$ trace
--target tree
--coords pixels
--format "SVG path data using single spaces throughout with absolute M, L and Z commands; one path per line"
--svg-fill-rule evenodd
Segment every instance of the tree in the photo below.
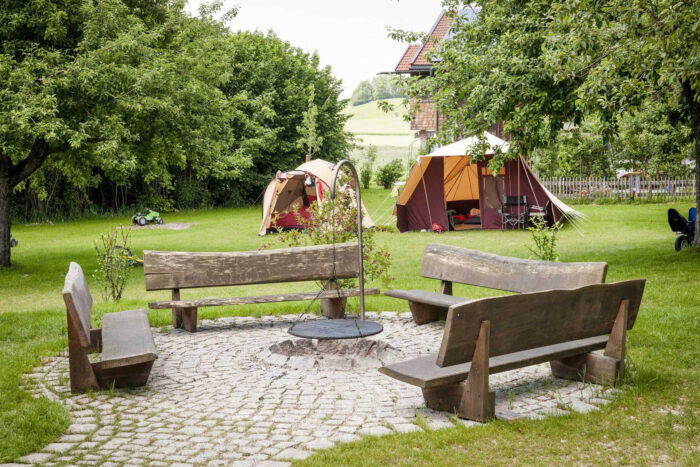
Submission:
M 535 149 L 551 145 L 566 124 L 580 126 L 586 117 L 596 117 L 602 122 L 601 137 L 608 143 L 619 131 L 619 117 L 626 112 L 634 115 L 645 101 L 654 99 L 674 105 L 680 104 L 693 133 L 696 179 L 697 204 L 700 205 L 700 79 L 696 57 L 700 56 L 700 33 L 697 27 L 700 10 L 700 2 L 660 0 L 532 0 L 484 0 L 475 2 L 444 1 L 449 10 L 472 8 L 478 11 L 477 19 L 470 21 L 467 15 L 455 17 L 450 40 L 445 41 L 431 55 L 440 57 L 431 78 L 409 81 L 409 93 L 414 97 L 431 94 L 445 119 L 441 129 L 442 139 L 457 134 L 479 137 L 498 121 L 503 121 L 505 131 L 512 140 L 507 154 L 497 154 L 491 163 L 495 168 L 507 157 L 532 153 Z M 409 36 L 398 31 L 396 37 Z
M 5 1 L 0 13 L 0 267 L 10 267 L 10 203 L 13 190 L 47 162 L 60 163 L 73 178 L 85 177 L 92 166 L 113 173 L 126 173 L 131 167 L 150 166 L 149 178 L 169 182 L 168 166 L 217 166 L 217 170 L 236 173 L 248 163 L 243 152 L 231 152 L 230 104 L 218 87 L 230 66 L 222 57 L 226 29 L 209 17 L 198 19 L 184 15 L 181 2 L 112 0 L 97 2 L 74 0 L 47 0 L 40 2 Z
M 370 145 L 366 148 L 364 160 L 361 167 L 360 172 L 360 176 L 361 184 L 364 189 L 368 189 L 370 185 L 372 176 L 373 168 L 377 158 L 378 152 L 376 145 Z
M 369 80 L 364 80 L 360 82 L 350 98 L 350 103 L 353 105 L 360 105 L 369 102 L 373 100 L 373 92 L 372 85 Z
M 314 101 L 315 97 L 315 91 L 313 83 L 309 88 L 308 109 L 303 112 L 303 124 L 297 127 L 300 136 L 297 145 L 306 151 L 306 162 L 310 161 L 314 153 L 319 150 L 323 141 L 323 136 L 317 135 L 317 123 L 318 109 Z

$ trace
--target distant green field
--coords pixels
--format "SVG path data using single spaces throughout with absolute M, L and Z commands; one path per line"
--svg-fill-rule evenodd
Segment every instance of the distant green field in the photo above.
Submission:
M 387 100 L 395 109 L 389 113 L 385 113 L 377 107 L 377 101 L 371 102 L 357 106 L 348 106 L 344 112 L 353 116 L 346 124 L 346 130 L 354 134 L 360 147 L 353 152 L 353 158 L 359 160 L 363 158 L 366 147 L 370 145 L 376 146 L 378 150 L 377 164 L 382 165 L 396 158 L 404 160 L 415 155 L 418 149 L 418 142 L 414 137 L 414 132 L 410 128 L 410 123 L 406 122 L 403 117 L 408 111 L 403 104 L 403 99 L 397 98 Z

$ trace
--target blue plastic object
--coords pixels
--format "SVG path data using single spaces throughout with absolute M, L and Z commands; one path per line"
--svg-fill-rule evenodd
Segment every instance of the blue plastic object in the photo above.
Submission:
M 689 209 L 689 213 L 688 220 L 690 225 L 694 225 L 696 221 L 696 207 L 693 207 Z

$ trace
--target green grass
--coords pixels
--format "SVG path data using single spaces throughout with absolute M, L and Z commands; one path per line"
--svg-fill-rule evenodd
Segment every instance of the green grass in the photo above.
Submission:
M 371 102 L 357 106 L 348 106 L 343 112 L 352 115 L 351 119 L 347 121 L 345 128 L 356 136 L 360 147 L 353 152 L 352 156 L 358 159 L 362 158 L 366 147 L 370 145 L 376 146 L 378 151 L 377 165 L 381 166 L 393 159 L 398 158 L 404 160 L 408 157 L 416 154 L 419 146 L 414 137 L 414 131 L 410 129 L 410 124 L 403 119 L 403 115 L 407 113 L 406 108 L 402 105 L 403 99 L 395 98 L 387 101 L 395 107 L 393 111 L 385 113 L 378 108 L 376 101 Z
M 560 261 L 608 261 L 608 281 L 645 277 L 647 284 L 639 317 L 628 339 L 628 355 L 632 370 L 621 398 L 594 413 L 512 423 L 495 422 L 476 429 L 458 428 L 366 439 L 317 453 L 301 464 L 413 465 L 418 464 L 595 464 L 623 463 L 648 464 L 671 463 L 697 465 L 700 461 L 697 442 L 700 410 L 698 376 L 700 321 L 700 255 L 690 249 L 677 254 L 673 248 L 674 237 L 665 220 L 668 204 L 614 206 L 584 205 L 577 207 L 590 218 L 582 234 L 567 228 L 559 233 Z M 0 462 L 9 462 L 57 438 L 68 425 L 68 413 L 58 404 L 32 397 L 19 387 L 21 375 L 39 364 L 42 356 L 54 355 L 66 346 L 65 315 L 60 290 L 70 260 L 80 263 L 88 275 L 97 267 L 91 241 L 120 222 L 117 218 L 103 218 L 49 225 L 14 225 L 13 234 L 21 243 L 13 252 L 14 268 L 0 272 L 0 433 Z M 144 249 L 218 251 L 254 250 L 268 240 L 256 236 L 260 221 L 260 208 L 248 209 L 221 209 L 164 215 L 166 222 L 195 222 L 188 231 L 140 230 L 133 233 L 134 252 L 140 255 Z M 512 256 L 527 257 L 529 237 L 527 232 L 465 231 L 443 234 L 421 233 L 378 233 L 376 239 L 392 253 L 394 282 L 391 287 L 437 290 L 438 282 L 418 277 L 422 250 L 428 243 L 438 242 Z M 145 308 L 148 301 L 167 298 L 164 292 L 145 293 L 142 269 L 135 268 L 121 304 L 104 303 L 91 276 L 88 282 L 95 296 L 94 325 L 98 326 L 104 313 L 129 308 Z M 201 309 L 199 317 L 299 313 L 306 308 L 307 302 Z M 275 291 L 315 290 L 315 283 L 299 285 L 248 286 L 223 290 L 185 290 L 182 295 L 187 298 L 268 293 Z M 406 301 L 371 295 L 367 300 L 368 310 L 407 310 Z M 384 190 L 363 191 L 363 198 L 371 214 L 392 204 Z M 499 294 L 495 291 L 456 285 L 454 294 L 475 297 Z M 169 310 L 149 312 L 152 326 L 169 325 Z M 687 211 L 688 202 L 672 206 Z

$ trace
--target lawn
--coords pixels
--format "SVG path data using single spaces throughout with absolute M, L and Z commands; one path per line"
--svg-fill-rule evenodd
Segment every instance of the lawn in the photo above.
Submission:
M 597 412 L 513 423 L 494 422 L 476 429 L 460 428 L 366 439 L 319 452 L 302 463 L 307 465 L 348 464 L 449 465 L 482 462 L 492 464 L 548 464 L 557 463 L 612 464 L 699 464 L 698 437 L 700 406 L 698 369 L 700 324 L 700 255 L 690 249 L 677 254 L 672 247 L 674 238 L 665 221 L 669 204 L 614 206 L 579 206 L 589 219 L 582 233 L 569 228 L 560 231 L 558 249 L 562 261 L 608 261 L 608 281 L 635 278 L 648 278 L 643 302 L 635 327 L 628 335 L 628 361 L 631 367 L 620 398 Z M 9 462 L 57 438 L 69 424 L 67 413 L 60 405 L 30 396 L 19 387 L 21 375 L 40 363 L 41 357 L 55 354 L 66 346 L 65 315 L 60 292 L 69 261 L 79 261 L 88 275 L 97 266 L 92 244 L 98 235 L 129 219 L 103 218 L 48 225 L 14 225 L 13 234 L 21 243 L 13 252 L 14 268 L 0 272 L 0 380 L 0 462 Z M 133 232 L 133 250 L 140 255 L 144 249 L 211 251 L 255 250 L 268 240 L 256 236 L 260 220 L 260 209 L 218 209 L 164 215 L 166 222 L 193 222 L 188 230 L 139 230 Z M 378 233 L 376 242 L 387 247 L 393 256 L 394 287 L 437 290 L 438 282 L 417 278 L 422 250 L 427 243 L 436 242 L 527 258 L 529 238 L 526 232 L 468 231 L 443 234 L 421 233 Z M 95 296 L 94 326 L 99 324 L 103 313 L 121 309 L 146 307 L 147 301 L 166 298 L 165 292 L 145 293 L 142 270 L 134 269 L 121 304 L 104 303 L 91 276 L 89 282 Z M 307 302 L 201 309 L 200 317 L 302 312 Z M 225 296 L 316 289 L 313 283 L 299 285 L 269 285 L 241 287 L 229 290 L 184 290 L 183 297 Z M 406 302 L 381 296 L 367 297 L 367 309 L 407 311 Z M 370 213 L 387 210 L 387 191 L 370 189 L 362 193 Z M 457 285 L 454 294 L 477 297 L 497 292 Z M 169 325 L 170 312 L 166 310 L 149 313 L 152 326 Z M 687 212 L 688 203 L 672 206 Z
M 345 129 L 356 136 L 359 146 L 352 154 L 353 158 L 362 159 L 367 146 L 372 145 L 377 146 L 377 166 L 381 166 L 394 159 L 404 160 L 415 157 L 419 148 L 419 143 L 414 137 L 414 131 L 410 129 L 410 123 L 406 122 L 403 117 L 408 111 L 402 104 L 403 98 L 396 98 L 386 100 L 395 107 L 393 111 L 386 113 L 379 109 L 375 100 L 371 102 L 357 106 L 348 106 L 343 112 L 352 116 L 346 124 Z

